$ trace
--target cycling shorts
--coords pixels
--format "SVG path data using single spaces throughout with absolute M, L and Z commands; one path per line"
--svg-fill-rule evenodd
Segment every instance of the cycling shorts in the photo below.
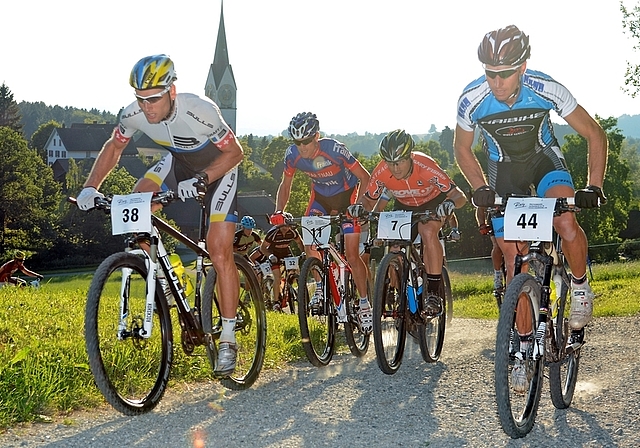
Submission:
M 209 222 L 238 222 L 237 201 L 237 192 L 238 170 L 236 166 L 222 177 L 208 185 L 205 197 L 206 208 L 205 213 L 209 213 Z M 164 190 L 169 189 L 176 191 L 179 183 L 184 180 L 194 177 L 196 172 L 183 164 L 170 153 L 168 153 L 155 165 L 149 169 L 145 175 L 145 178 L 150 180 L 157 184 L 159 188 Z

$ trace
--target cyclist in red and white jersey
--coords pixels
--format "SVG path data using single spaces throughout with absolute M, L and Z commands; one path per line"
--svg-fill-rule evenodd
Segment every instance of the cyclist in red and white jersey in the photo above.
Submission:
M 388 198 L 388 192 L 395 198 L 394 209 L 416 212 L 433 211 L 440 217 L 440 221 L 430 220 L 418 223 L 418 230 L 424 247 L 423 258 L 427 272 L 427 293 L 423 300 L 423 310 L 429 314 L 436 315 L 442 311 L 441 299 L 438 295 L 441 281 L 443 252 L 438 236 L 440 230 L 453 211 L 466 203 L 466 198 L 461 190 L 457 187 L 446 173 L 431 157 L 419 152 L 411 152 L 415 145 L 413 138 L 403 130 L 398 129 L 387 134 L 380 143 L 380 153 L 383 159 L 373 170 L 369 184 L 363 197 L 363 204 L 351 206 L 349 211 L 354 217 L 363 214 L 362 207 L 367 210 L 371 210 L 375 207 L 382 209 Z
M 320 138 L 319 122 L 315 114 L 303 111 L 292 118 L 288 130 L 294 143 L 285 152 L 285 166 L 281 183 L 278 188 L 276 200 L 276 211 L 284 211 L 290 196 L 293 179 L 296 170 L 302 171 L 312 179 L 311 197 L 305 215 L 333 215 L 345 212 L 348 206 L 359 200 L 363 192 L 359 186 L 367 185 L 370 177 L 369 173 L 341 142 L 328 138 Z M 367 332 L 372 331 L 373 317 L 367 291 L 368 268 L 362 259 L 359 251 L 361 232 L 360 224 L 355 220 L 347 220 L 342 224 L 345 244 L 345 254 L 352 270 L 354 280 L 360 296 L 360 310 L 358 315 L 362 331 Z M 314 256 L 314 252 L 307 246 L 307 256 Z M 321 294 L 321 288 L 316 288 L 317 294 Z M 314 296 L 313 301 L 318 300 L 319 296 Z
M 207 246 L 219 280 L 221 313 L 223 317 L 218 360 L 215 373 L 220 376 L 230 375 L 235 370 L 236 356 L 235 323 L 239 292 L 239 280 L 233 257 L 233 242 L 237 217 L 236 205 L 237 167 L 243 157 L 242 147 L 229 126 L 224 121 L 216 104 L 192 94 L 177 94 L 174 82 L 177 78 L 172 60 L 165 55 L 155 55 L 141 58 L 132 69 L 130 80 L 136 100 L 122 111 L 119 122 L 112 135 L 103 146 L 77 199 L 78 207 L 82 210 L 93 209 L 95 198 L 104 197 L 98 190 L 104 180 L 117 163 L 124 149 L 137 131 L 143 132 L 169 152 L 137 182 L 134 192 L 155 192 L 165 186 L 176 191 L 183 201 L 198 196 L 197 184 L 203 182 L 207 187 L 205 201 L 209 215 Z

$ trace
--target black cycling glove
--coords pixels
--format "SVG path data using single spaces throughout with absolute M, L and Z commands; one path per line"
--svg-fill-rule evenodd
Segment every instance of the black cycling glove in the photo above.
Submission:
M 475 190 L 473 194 L 472 199 L 473 204 L 477 207 L 490 207 L 495 205 L 495 200 L 496 192 L 490 187 L 485 185 Z
M 588 186 L 584 189 L 576 191 L 575 196 L 575 205 L 580 208 L 596 208 L 602 205 L 606 204 L 607 200 L 603 193 L 602 189 L 596 186 Z

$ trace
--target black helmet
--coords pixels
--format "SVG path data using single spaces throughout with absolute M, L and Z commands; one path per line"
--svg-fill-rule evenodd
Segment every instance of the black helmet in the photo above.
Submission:
M 529 37 L 521 31 L 514 25 L 509 26 L 487 33 L 483 39 L 478 49 L 478 55 L 479 59 L 483 64 L 493 66 L 518 66 L 524 63 L 530 56 L 530 52 Z
M 379 148 L 382 159 L 388 162 L 397 162 L 397 161 L 410 158 L 411 152 L 415 145 L 415 143 L 411 135 L 400 129 L 397 129 L 387 134 L 380 143 Z
M 289 134 L 292 139 L 298 141 L 304 140 L 316 134 L 319 130 L 319 122 L 315 114 L 308 112 L 301 112 L 291 119 L 288 129 Z

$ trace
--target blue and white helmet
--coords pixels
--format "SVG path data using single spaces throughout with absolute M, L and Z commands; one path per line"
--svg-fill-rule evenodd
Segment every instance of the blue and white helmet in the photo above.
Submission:
M 241 226 L 247 229 L 253 229 L 256 227 L 256 223 L 254 218 L 248 215 L 241 218 Z
M 293 140 L 299 141 L 315 135 L 319 130 L 319 122 L 316 115 L 310 112 L 302 112 L 293 117 L 290 122 L 288 129 L 289 134 Z

